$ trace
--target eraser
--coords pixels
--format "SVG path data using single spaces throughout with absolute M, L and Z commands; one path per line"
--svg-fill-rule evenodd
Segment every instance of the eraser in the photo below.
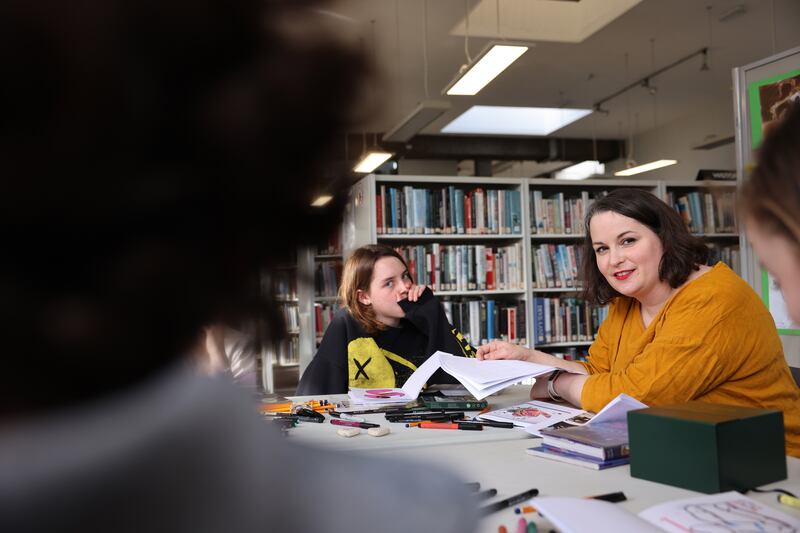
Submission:
M 337 430 L 338 435 L 345 437 L 352 437 L 357 435 L 362 431 L 358 428 L 342 428 Z
M 369 428 L 367 431 L 369 435 L 376 437 L 380 437 L 386 435 L 390 433 L 390 429 L 387 427 L 376 427 L 372 428 Z

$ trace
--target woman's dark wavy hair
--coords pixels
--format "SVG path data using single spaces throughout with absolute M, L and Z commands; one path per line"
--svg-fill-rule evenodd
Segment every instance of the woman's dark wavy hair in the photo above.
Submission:
M 197 341 L 204 325 L 254 320 L 267 325 L 270 338 L 282 335 L 277 306 L 262 298 L 259 277 L 289 259 L 299 245 L 322 239 L 338 222 L 349 175 L 343 171 L 335 183 L 322 173 L 338 149 L 369 70 L 362 53 L 335 40 L 311 0 L 96 0 L 6 0 L 0 3 L 0 106 L 0 227 L 4 254 L 0 266 L 0 329 L 6 366 L 0 378 L 0 417 L 87 400 L 133 385 L 176 363 Z M 310 202 L 323 190 L 338 199 L 324 208 L 311 208 Z
M 659 237 L 664 251 L 659 266 L 659 278 L 675 288 L 685 283 L 692 271 L 696 271 L 699 265 L 706 264 L 710 251 L 701 239 L 692 235 L 678 213 L 651 193 L 637 188 L 625 188 L 614 190 L 604 197 L 595 201 L 591 206 L 585 217 L 585 235 L 582 265 L 582 276 L 584 287 L 584 297 L 591 302 L 600 305 L 604 305 L 621 294 L 614 290 L 597 267 L 590 229 L 590 222 L 595 215 L 606 212 L 614 212 L 638 221 L 651 229 Z

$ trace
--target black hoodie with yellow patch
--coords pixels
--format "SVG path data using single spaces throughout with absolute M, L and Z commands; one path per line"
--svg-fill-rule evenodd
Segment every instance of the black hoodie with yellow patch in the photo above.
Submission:
M 339 310 L 327 329 L 315 356 L 301 378 L 297 391 L 297 395 L 313 395 L 345 393 L 351 388 L 389 388 L 402 387 L 406 380 L 430 355 L 439 350 L 459 356 L 475 357 L 475 350 L 467 342 L 463 335 L 450 325 L 440 303 L 430 290 L 426 288 L 416 303 L 405 300 L 398 302 L 406 314 L 397 327 L 391 327 L 374 335 L 369 335 L 345 309 Z M 455 383 L 455 379 L 438 369 L 427 383 Z

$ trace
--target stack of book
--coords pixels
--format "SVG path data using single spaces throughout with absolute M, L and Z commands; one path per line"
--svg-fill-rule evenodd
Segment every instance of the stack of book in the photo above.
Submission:
M 627 427 L 623 422 L 609 422 L 600 424 L 593 424 L 555 429 L 544 429 L 540 431 L 543 438 L 541 445 L 527 450 L 529 454 L 576 465 L 597 470 L 629 463 L 629 445 Z

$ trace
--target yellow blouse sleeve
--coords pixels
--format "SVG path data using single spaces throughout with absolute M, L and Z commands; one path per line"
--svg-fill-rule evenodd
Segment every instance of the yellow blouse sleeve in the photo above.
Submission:
M 594 373 L 587 379 L 582 390 L 581 403 L 584 409 L 598 411 L 617 395 L 624 392 L 649 405 L 676 403 L 688 401 L 717 386 L 728 378 L 733 371 L 721 364 L 718 355 L 737 349 L 729 344 L 734 336 L 729 333 L 737 327 L 741 329 L 743 325 L 734 325 L 723 316 L 731 317 L 731 312 L 724 315 L 690 307 L 670 313 L 660 326 L 654 339 L 623 368 Z M 729 367 L 732 362 L 729 357 L 725 359 Z

